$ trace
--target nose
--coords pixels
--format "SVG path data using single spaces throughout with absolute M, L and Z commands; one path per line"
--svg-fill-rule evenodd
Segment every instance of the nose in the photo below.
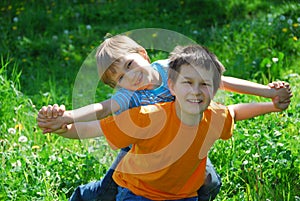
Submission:
M 198 95 L 202 93 L 202 91 L 200 85 L 196 84 L 195 83 L 192 87 L 192 92 L 194 95 Z

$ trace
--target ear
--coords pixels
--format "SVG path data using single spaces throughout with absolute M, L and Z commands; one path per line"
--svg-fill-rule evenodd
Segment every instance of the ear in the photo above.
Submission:
M 138 53 L 146 60 L 150 63 L 151 63 L 151 62 L 146 50 L 145 49 L 141 49 L 141 51 L 140 49 Z
M 174 84 L 172 80 L 170 79 L 168 79 L 168 86 L 170 91 L 173 96 L 175 96 L 174 88 Z

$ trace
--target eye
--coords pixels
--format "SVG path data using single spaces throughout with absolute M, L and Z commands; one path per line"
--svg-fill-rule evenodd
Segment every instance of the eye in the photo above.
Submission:
M 132 60 L 128 62 L 126 67 L 128 68 L 126 69 L 130 69 L 131 64 L 132 66 L 133 60 Z
M 200 84 L 203 86 L 210 87 L 212 85 L 210 83 L 204 82 Z
M 192 82 L 188 80 L 186 80 L 181 83 L 185 84 L 192 84 Z

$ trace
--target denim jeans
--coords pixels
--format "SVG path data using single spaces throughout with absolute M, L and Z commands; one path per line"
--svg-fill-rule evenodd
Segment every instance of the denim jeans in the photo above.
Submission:
M 120 152 L 110 168 L 104 177 L 101 181 L 91 182 L 87 184 L 77 187 L 71 196 L 69 201 L 116 201 L 116 196 L 118 192 L 118 187 L 112 178 L 113 172 L 117 165 L 130 149 L 131 148 L 123 148 Z M 206 171 L 206 179 L 204 184 L 198 191 L 198 201 L 212 201 L 216 197 L 220 190 L 222 184 L 220 176 L 216 172 L 209 158 L 207 158 Z
M 116 201 L 152 201 L 149 199 L 145 198 L 141 196 L 134 195 L 129 189 L 121 187 L 118 187 L 118 193 L 116 199 Z M 198 201 L 198 198 L 196 197 L 190 197 L 192 198 L 187 198 L 175 200 L 171 200 L 174 201 Z M 167 201 L 169 200 L 164 200 Z

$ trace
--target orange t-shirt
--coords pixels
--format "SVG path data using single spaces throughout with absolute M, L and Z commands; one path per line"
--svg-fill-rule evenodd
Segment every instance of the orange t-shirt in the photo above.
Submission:
M 208 109 L 204 111 L 202 119 L 198 126 L 189 126 L 182 123 L 176 114 L 174 101 L 160 104 L 137 107 L 126 111 L 116 116 L 109 117 L 100 121 L 101 127 L 105 136 L 112 148 L 120 148 L 132 145 L 131 149 L 125 156 L 118 165 L 114 173 L 113 178 L 117 184 L 130 190 L 135 194 L 145 197 L 152 200 L 177 199 L 192 197 L 197 195 L 197 191 L 203 184 L 205 176 L 206 162 L 206 157 L 209 150 L 215 141 L 220 138 L 225 139 L 231 138 L 234 120 L 231 114 L 226 107 L 215 103 L 211 104 Z

